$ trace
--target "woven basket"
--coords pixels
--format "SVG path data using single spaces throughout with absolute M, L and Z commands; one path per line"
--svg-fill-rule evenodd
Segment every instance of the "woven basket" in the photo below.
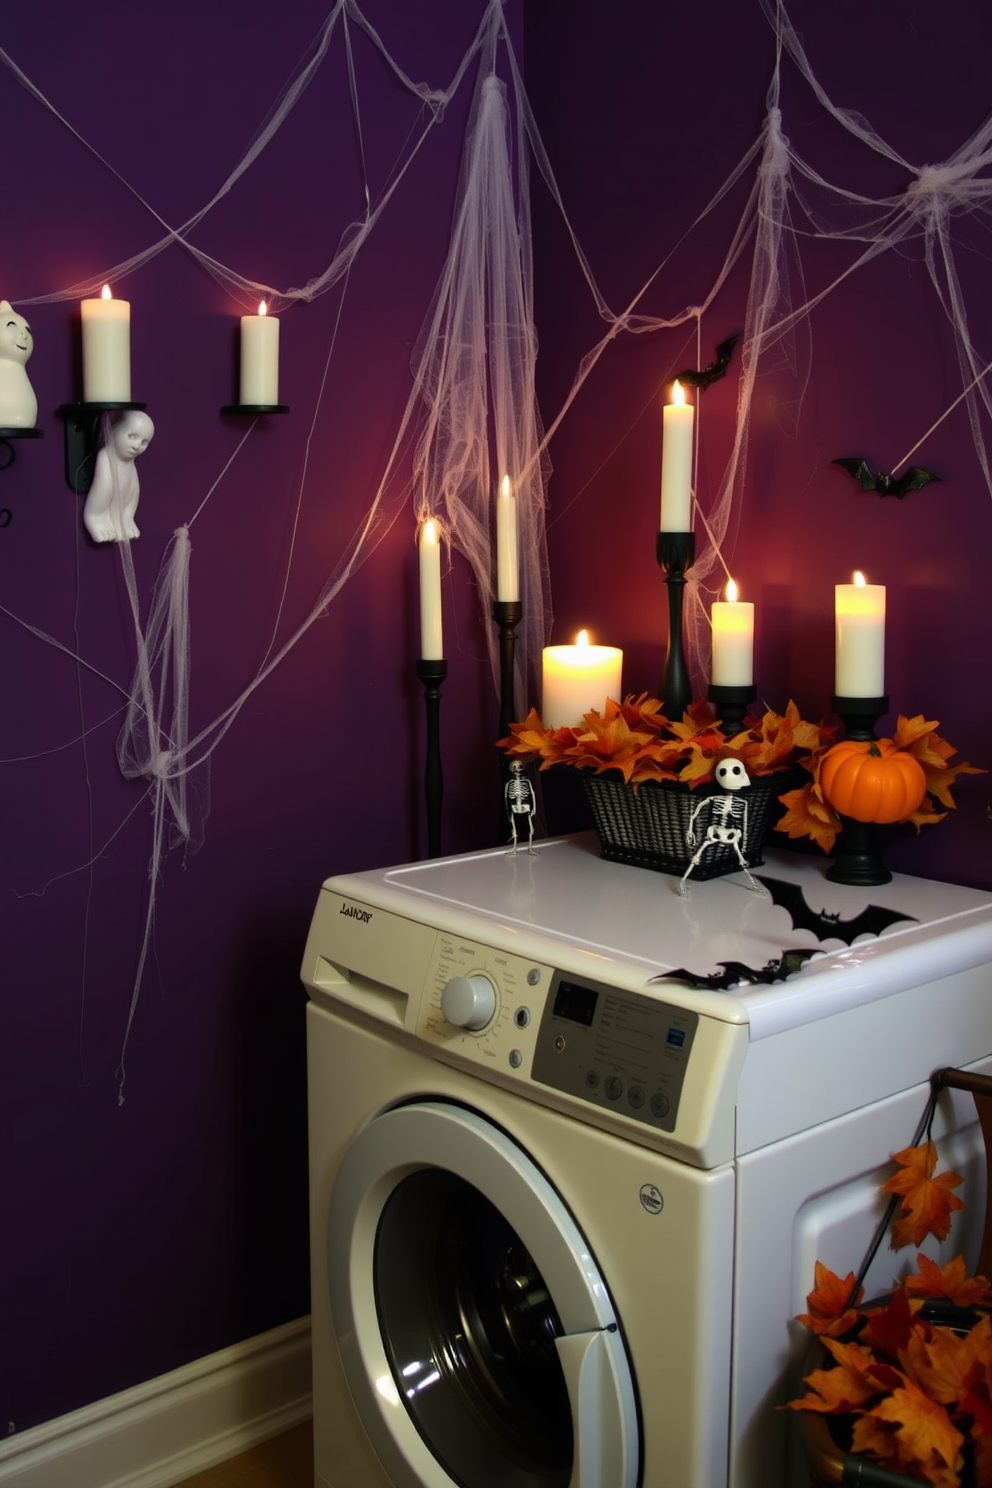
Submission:
M 643 782 L 636 786 L 628 785 L 617 771 L 594 774 L 583 772 L 582 779 L 600 841 L 602 858 L 682 876 L 704 837 L 711 813 L 705 810 L 695 819 L 696 847 L 687 847 L 686 838 L 693 810 L 706 798 L 727 794 L 715 781 L 693 788 L 679 782 Z M 762 864 L 762 850 L 782 810 L 778 796 L 793 787 L 799 776 L 790 770 L 757 777 L 739 794 L 747 802 L 747 826 L 740 845 L 748 868 Z M 741 863 L 732 844 L 716 843 L 709 846 L 693 872 L 693 879 L 710 879 L 738 871 Z

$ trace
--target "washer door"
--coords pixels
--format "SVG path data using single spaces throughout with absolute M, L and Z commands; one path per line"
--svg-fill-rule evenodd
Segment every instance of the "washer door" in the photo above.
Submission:
M 635 1386 L 606 1284 L 570 1214 L 541 1171 L 506 1134 L 473 1111 L 440 1101 L 397 1107 L 374 1119 L 355 1140 L 340 1167 L 329 1206 L 328 1267 L 333 1322 L 347 1379 L 366 1431 L 395 1488 L 634 1488 L 641 1460 Z

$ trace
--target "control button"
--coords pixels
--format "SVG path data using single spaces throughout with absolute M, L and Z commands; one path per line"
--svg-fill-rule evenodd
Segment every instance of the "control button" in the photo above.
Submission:
M 565 1038 L 561 1034 L 557 1034 L 553 1040 L 552 1046 L 555 1052 L 560 1054 L 565 1050 L 566 1044 Z
M 591 1069 L 586 1072 L 585 1079 L 585 1083 L 588 1088 L 592 1090 L 597 1089 L 600 1083 L 600 1076 L 597 1070 Z
M 644 1104 L 645 1098 L 645 1094 L 642 1088 L 638 1086 L 632 1086 L 628 1092 L 628 1103 L 634 1109 L 640 1109 Z
M 605 1092 L 608 1098 L 612 1100 L 618 1100 L 623 1092 L 623 1083 L 616 1075 L 608 1077 L 605 1083 Z
M 667 1097 L 661 1093 L 657 1093 L 651 1097 L 650 1106 L 651 1112 L 658 1119 L 664 1118 L 669 1113 L 670 1107 L 670 1103 Z
M 540 982 L 541 976 L 541 971 L 537 968 L 532 968 L 528 971 L 526 980 L 530 986 L 535 986 Z
M 521 1051 L 517 1049 L 512 1049 L 509 1054 L 508 1058 L 510 1067 L 514 1069 L 520 1068 L 523 1058 Z
M 451 1025 L 473 1031 L 479 1031 L 488 1025 L 494 1018 L 497 1008 L 496 990 L 488 977 L 479 974 L 468 976 L 456 976 L 447 981 L 442 993 L 441 1004 L 443 1015 Z
M 529 1008 L 525 1007 L 519 1007 L 514 1014 L 514 1022 L 517 1027 L 522 1029 L 528 1026 L 531 1020 L 531 1014 Z

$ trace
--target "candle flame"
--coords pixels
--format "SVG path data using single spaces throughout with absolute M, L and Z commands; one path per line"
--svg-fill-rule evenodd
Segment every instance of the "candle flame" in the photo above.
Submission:
M 439 541 L 437 521 L 433 517 L 426 520 L 423 524 L 421 530 L 421 542 L 428 544 L 435 544 Z
M 726 600 L 731 603 L 736 603 L 738 599 L 738 588 L 734 580 L 730 578 L 726 586 Z
M 589 637 L 587 629 L 582 629 L 577 635 L 575 643 L 577 647 L 589 648 Z
M 265 300 L 263 299 L 259 304 L 258 312 L 259 316 L 263 316 L 267 315 L 267 305 Z
M 112 299 L 112 293 L 109 284 L 104 284 L 104 285 L 101 291 L 101 299 L 106 300 Z
M 680 382 L 676 379 L 673 384 L 672 391 L 672 404 L 678 406 L 685 406 L 685 393 Z
M 858 587 L 866 587 L 866 579 L 864 574 L 860 571 L 855 571 L 853 575 L 853 583 Z
M 508 475 L 504 475 L 501 486 L 501 493 L 504 498 L 509 498 L 511 494 L 511 483 Z

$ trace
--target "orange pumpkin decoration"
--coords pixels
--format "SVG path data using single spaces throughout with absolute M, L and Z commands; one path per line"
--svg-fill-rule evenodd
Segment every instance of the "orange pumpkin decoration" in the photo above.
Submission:
M 915 757 L 897 747 L 890 738 L 870 741 L 842 740 L 825 754 L 821 763 L 819 781 L 824 797 L 839 814 L 859 821 L 883 824 L 905 820 L 919 807 L 926 793 L 927 785 L 925 772 Z

